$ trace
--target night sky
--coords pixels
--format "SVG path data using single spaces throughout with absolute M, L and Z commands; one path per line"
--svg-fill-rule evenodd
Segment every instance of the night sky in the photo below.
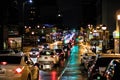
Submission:
M 62 23 L 65 25 L 72 27 L 83 26 L 89 24 L 95 24 L 96 11 L 94 10 L 96 9 L 95 5 L 95 1 L 93 0 L 49 0 L 51 1 L 45 0 L 38 0 L 38 2 L 36 2 L 40 5 L 38 5 L 40 10 L 40 16 L 45 19 L 45 18 L 54 18 L 53 20 L 56 18 L 54 17 L 58 11 L 61 13 L 62 17 Z M 52 19 L 51 20 L 49 19 L 47 20 L 49 20 L 51 21 Z
M 36 6 L 37 10 L 37 16 L 38 14 L 37 18 L 38 16 L 37 22 L 44 23 L 50 23 L 54 24 L 55 23 L 59 24 L 63 24 L 67 26 L 72 27 L 84 26 L 88 24 L 95 24 L 96 20 L 96 9 L 95 4 L 96 0 L 33 0 L 33 3 L 32 4 Z M 0 14 L 4 16 L 5 14 L 4 15 L 5 10 L 4 12 L 5 8 L 7 12 L 7 6 L 8 6 L 9 9 L 8 8 L 9 14 L 6 13 L 7 16 L 10 17 L 9 19 L 8 17 L 8 21 L 13 21 L 9 23 L 16 22 L 16 24 L 19 20 L 17 19 L 20 17 L 17 17 L 21 9 L 17 10 L 19 11 L 15 11 L 15 9 L 9 7 L 15 7 L 15 6 L 10 4 L 14 2 L 15 1 L 13 0 L 14 1 L 12 2 L 11 2 L 12 0 L 9 0 L 7 1 L 9 5 L 2 5 L 2 4 L 6 4 L 6 1 L 3 2 L 5 3 L 1 3 L 0 11 L 3 11 Z M 57 16 L 58 12 L 59 13 L 63 16 L 59 17 Z M 6 21 L 5 18 L 1 18 L 0 20 L 2 23 L 3 19 Z M 23 0 L 17 0 L 21 2 Z M 12 16 L 12 18 L 14 21 L 11 20 L 11 18 Z M 10 10 L 13 9 L 12 12 Z M 13 19 L 14 18 L 16 19 Z
M 65 16 L 64 22 L 68 24 L 72 27 L 77 27 L 75 26 L 82 25 L 80 26 L 85 25 L 90 23 L 91 24 L 95 23 L 94 22 L 95 12 L 95 6 L 92 2 L 94 1 L 92 0 L 61 0 L 63 1 L 59 0 L 59 5 L 63 11 L 63 13 Z

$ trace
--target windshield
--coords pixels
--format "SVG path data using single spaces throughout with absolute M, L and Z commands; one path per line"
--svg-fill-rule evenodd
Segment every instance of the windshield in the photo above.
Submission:
M 96 66 L 101 67 L 105 67 L 109 64 L 111 60 L 116 59 L 118 58 L 113 57 L 109 57 L 107 58 L 99 58 L 96 63 Z
M 60 49 L 55 49 L 56 52 L 61 53 L 63 51 Z
M 0 63 L 3 62 L 7 62 L 7 64 L 20 64 L 22 56 L 0 56 Z
M 51 51 L 43 51 L 39 53 L 41 54 L 39 55 L 53 55 L 55 54 Z
M 31 51 L 39 51 L 39 49 L 38 48 L 35 48 L 31 49 Z
M 14 52 L 11 50 L 0 50 L 0 54 L 6 54 Z

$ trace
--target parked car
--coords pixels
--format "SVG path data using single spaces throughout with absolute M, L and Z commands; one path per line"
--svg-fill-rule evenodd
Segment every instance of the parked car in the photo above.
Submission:
M 25 55 L 15 54 L 0 54 L 0 80 L 38 80 L 39 76 L 39 67 L 38 69 L 37 65 L 33 64 L 33 63 L 29 56 Z
M 54 65 L 58 63 L 59 59 L 58 61 L 58 57 L 55 53 L 54 50 L 48 49 L 46 51 L 46 49 L 42 51 L 41 51 L 38 58 L 37 59 L 37 63 L 39 64 L 39 68 L 42 69 L 50 69 L 51 70 Z
M 105 71 L 106 69 L 106 68 L 110 62 L 111 60 L 116 59 L 120 59 L 120 54 L 102 54 L 98 56 L 97 57 L 97 58 L 94 62 L 90 68 L 89 66 L 88 73 L 88 80 L 94 80 L 95 78 L 95 80 L 101 77 Z M 104 79 L 100 79 L 98 80 L 102 80 Z
M 32 48 L 30 51 L 30 57 L 35 58 L 39 55 L 39 48 Z
M 58 49 L 54 49 L 55 54 L 58 56 L 58 60 L 61 60 L 65 58 L 65 51 L 64 53 L 63 49 L 59 48 Z
M 69 57 L 70 55 L 70 50 L 71 46 L 70 48 L 69 44 L 64 44 L 63 47 L 63 49 L 65 53 L 65 58 Z
M 82 55 L 81 56 L 81 65 L 82 63 L 86 70 L 87 69 L 93 64 L 93 63 L 96 59 L 96 54 L 94 53 L 86 53 Z
M 103 80 L 119 80 L 120 76 L 120 59 L 113 59 L 109 64 L 105 71 L 105 72 L 102 77 L 105 79 Z
M 115 50 L 114 49 L 111 49 L 107 50 L 108 55 L 109 54 L 114 53 L 115 55 Z
M 22 54 L 20 55 L 24 54 L 24 52 L 20 50 L 16 49 L 14 49 L 12 50 L 16 53 L 14 54 Z
M 16 54 L 14 50 L 12 49 L 3 49 L 5 50 L 0 50 L 0 54 Z

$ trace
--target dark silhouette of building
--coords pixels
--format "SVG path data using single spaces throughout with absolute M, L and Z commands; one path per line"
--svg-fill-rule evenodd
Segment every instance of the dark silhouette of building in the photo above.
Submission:
M 96 6 L 97 10 L 97 15 L 96 22 L 97 20 L 97 25 L 104 24 L 106 25 L 108 30 L 109 30 L 111 36 L 113 33 L 113 32 L 116 28 L 116 13 L 118 9 L 119 11 L 120 7 L 120 4 L 119 6 L 120 1 L 118 0 L 117 1 L 113 0 L 97 0 Z

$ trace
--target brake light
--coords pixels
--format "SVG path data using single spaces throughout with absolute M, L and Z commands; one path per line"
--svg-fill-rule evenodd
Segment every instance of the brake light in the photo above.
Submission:
M 37 58 L 42 57 L 39 55 L 37 55 Z
M 65 53 L 60 53 L 63 54 Z
M 57 75 L 56 71 L 52 71 L 51 74 L 51 80 L 56 80 L 57 76 Z
M 55 55 L 50 56 L 53 57 L 55 57 Z
M 22 72 L 22 69 L 19 67 L 15 69 L 15 72 L 18 74 Z
M 8 63 L 6 62 L 1 62 L 1 65 L 6 65 Z

